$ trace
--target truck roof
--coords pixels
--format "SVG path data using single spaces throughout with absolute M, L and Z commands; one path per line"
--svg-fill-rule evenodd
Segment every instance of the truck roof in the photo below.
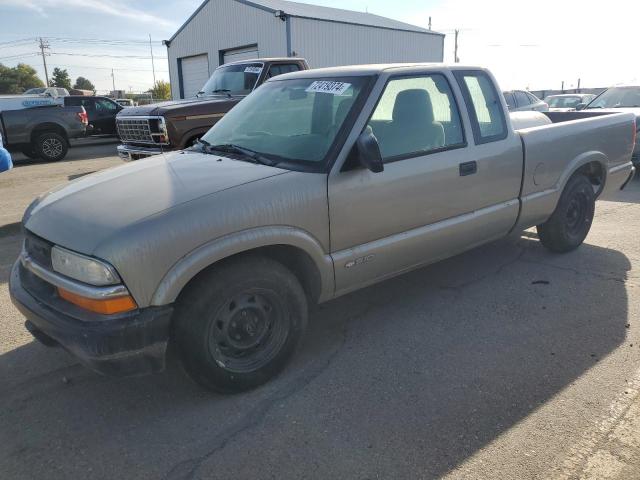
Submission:
M 268 57 L 266 58 L 259 58 L 240 60 L 235 61 L 223 64 L 218 67 L 219 68 L 225 66 L 237 64 L 253 63 L 257 63 L 280 62 L 285 61 L 296 62 L 294 61 L 302 62 L 306 62 L 305 58 L 297 57 Z
M 470 69 L 477 70 L 486 70 L 481 67 L 457 64 L 453 65 L 442 63 L 391 63 L 387 64 L 378 64 L 356 65 L 323 68 L 287 73 L 276 77 L 269 81 L 296 78 L 323 77 L 346 76 L 366 76 L 378 74 L 391 70 L 412 72 L 427 69 L 435 69 L 466 70 Z

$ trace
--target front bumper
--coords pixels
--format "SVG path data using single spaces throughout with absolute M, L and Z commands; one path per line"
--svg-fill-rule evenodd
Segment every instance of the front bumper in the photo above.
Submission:
M 165 151 L 169 150 L 168 145 L 164 150 L 159 147 L 141 147 L 122 144 L 117 147 L 118 155 L 125 161 L 132 161 L 152 156 L 161 154 Z
M 37 285 L 29 271 L 24 268 L 19 259 L 12 268 L 9 284 L 10 295 L 13 303 L 27 319 L 26 327 L 38 339 L 48 345 L 59 344 L 79 359 L 84 365 L 101 374 L 116 376 L 128 376 L 155 373 L 163 370 L 165 366 L 165 356 L 168 342 L 170 320 L 173 310 L 173 306 L 148 307 L 117 315 L 100 315 L 87 312 L 54 296 L 44 287 L 36 292 L 28 291 L 25 287 L 25 281 L 33 290 L 32 284 Z

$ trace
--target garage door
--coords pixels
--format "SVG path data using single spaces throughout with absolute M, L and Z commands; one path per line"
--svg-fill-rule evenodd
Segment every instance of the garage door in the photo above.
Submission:
M 223 55 L 223 60 L 224 64 L 236 61 L 259 58 L 259 53 L 257 44 L 252 46 L 234 49 L 226 50 Z
M 187 98 L 194 97 L 201 89 L 209 78 L 209 71 L 208 58 L 207 54 L 188 57 L 181 58 L 182 83 L 182 88 L 183 98 Z

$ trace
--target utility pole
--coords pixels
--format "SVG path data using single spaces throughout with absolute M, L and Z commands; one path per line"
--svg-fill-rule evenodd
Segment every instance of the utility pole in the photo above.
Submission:
M 561 90 L 563 94 L 564 92 L 564 83 L 565 83 L 563 79 L 561 86 Z
M 113 88 L 113 94 L 116 95 L 115 80 L 114 72 L 113 67 L 111 71 L 111 72 Z
M 154 88 L 156 84 L 156 80 L 154 62 L 153 50 L 151 36 L 149 33 L 149 37 L 151 54 L 152 69 L 153 75 L 153 80 Z
M 428 30 L 432 30 L 432 18 L 433 17 L 429 16 L 428 29 Z
M 46 55 L 50 55 L 49 54 L 45 54 L 45 49 L 49 49 L 50 47 L 48 42 L 44 41 L 43 40 L 41 36 L 39 39 L 39 49 L 40 47 L 43 62 L 46 82 L 46 86 L 48 87 L 50 86 L 46 61 Z
M 581 80 L 582 79 L 578 78 L 577 87 L 577 93 L 581 93 Z
M 455 37 L 454 56 L 454 63 L 459 63 L 458 52 L 458 42 L 459 30 L 456 29 L 455 32 Z

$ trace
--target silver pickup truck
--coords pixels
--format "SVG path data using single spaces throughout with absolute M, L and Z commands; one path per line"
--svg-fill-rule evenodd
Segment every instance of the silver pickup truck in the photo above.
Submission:
M 216 124 L 194 148 L 137 162 L 80 179 L 35 200 L 24 215 L 25 246 L 11 273 L 10 290 L 14 303 L 27 318 L 26 327 L 45 344 L 63 346 L 94 370 L 107 374 L 130 375 L 163 370 L 167 345 L 173 343 L 188 374 L 206 388 L 225 392 L 245 390 L 264 383 L 283 368 L 305 331 L 308 304 L 336 297 L 536 225 L 541 243 L 552 252 L 568 252 L 583 243 L 592 223 L 596 199 L 605 192 L 622 188 L 634 174 L 631 158 L 636 130 L 634 114 L 589 115 L 568 121 L 559 113 L 527 119 L 528 128 L 515 131 L 496 82 L 487 69 L 420 64 L 356 66 L 306 71 L 279 76 L 265 83 Z

